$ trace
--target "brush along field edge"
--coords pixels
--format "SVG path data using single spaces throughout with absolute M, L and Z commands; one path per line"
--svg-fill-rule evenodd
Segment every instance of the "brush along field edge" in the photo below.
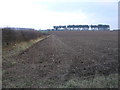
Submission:
M 0 28 L 0 89 L 2 89 L 2 30 Z
M 32 46 L 40 41 L 44 40 L 45 39 L 50 37 L 50 35 L 46 36 L 43 36 L 36 39 L 33 39 L 29 41 L 25 42 L 26 41 L 18 43 L 17 43 L 11 47 L 3 48 L 2 51 L 3 49 L 3 54 L 2 54 L 4 58 L 5 58 L 15 55 L 19 54 L 30 48 Z

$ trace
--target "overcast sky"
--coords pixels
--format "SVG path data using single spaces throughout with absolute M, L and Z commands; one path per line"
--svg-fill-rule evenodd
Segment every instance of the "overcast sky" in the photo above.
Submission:
M 15 27 L 23 27 L 39 29 L 46 29 L 53 28 L 54 25 L 69 25 L 76 24 L 74 25 L 87 24 L 89 25 L 94 24 L 109 24 L 112 30 L 113 29 L 117 29 L 118 27 L 118 1 L 120 0 L 0 0 L 0 27 L 8 26 Z

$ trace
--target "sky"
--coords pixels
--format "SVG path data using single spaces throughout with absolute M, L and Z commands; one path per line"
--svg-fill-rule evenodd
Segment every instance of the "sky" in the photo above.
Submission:
M 0 27 L 22 27 L 26 28 L 43 29 L 51 29 L 54 27 L 52 26 L 65 25 L 81 25 L 88 24 L 86 25 L 96 24 L 94 25 L 101 24 L 106 24 L 110 25 L 110 28 L 113 29 L 117 29 L 118 27 L 118 1 L 120 0 L 0 0 Z

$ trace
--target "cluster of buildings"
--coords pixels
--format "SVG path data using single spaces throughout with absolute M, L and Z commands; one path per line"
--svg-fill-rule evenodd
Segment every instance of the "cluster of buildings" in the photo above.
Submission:
M 109 25 L 105 25 L 100 24 L 96 25 L 74 25 L 60 26 L 53 26 L 54 29 L 52 29 L 53 31 L 62 30 L 101 30 L 105 31 L 108 30 L 106 31 L 110 30 L 110 26 Z

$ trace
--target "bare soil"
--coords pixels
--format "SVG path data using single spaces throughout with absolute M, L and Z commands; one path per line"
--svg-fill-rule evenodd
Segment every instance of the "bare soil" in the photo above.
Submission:
M 93 78 L 96 73 L 102 75 L 108 75 L 113 73 L 117 73 L 118 67 L 118 47 L 117 32 L 104 31 L 98 32 L 100 31 L 52 31 L 50 37 L 39 42 L 34 45 L 25 51 L 16 56 L 13 56 L 8 58 L 9 60 L 17 62 L 17 63 L 10 67 L 7 67 L 4 63 L 3 70 L 4 70 L 3 75 L 3 88 L 9 87 L 18 87 L 27 88 L 29 87 L 34 88 L 57 87 L 62 84 L 63 84 L 72 78 L 79 78 L 81 77 L 86 78 L 92 76 L 93 76 Z

